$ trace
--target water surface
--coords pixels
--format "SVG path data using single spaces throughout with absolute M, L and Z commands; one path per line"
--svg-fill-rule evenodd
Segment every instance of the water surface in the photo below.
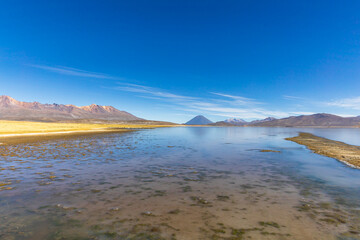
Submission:
M 360 170 L 350 168 L 336 160 L 315 154 L 303 146 L 283 139 L 297 135 L 297 131 L 308 131 L 320 136 L 360 145 L 359 129 L 236 128 L 218 127 L 179 127 L 175 128 L 163 128 L 125 133 L 90 136 L 0 147 L 0 183 L 5 184 L 0 192 L 0 239 L 250 239 L 359 239 L 360 227 L 359 220 L 360 208 Z M 264 149 L 281 152 L 260 152 Z

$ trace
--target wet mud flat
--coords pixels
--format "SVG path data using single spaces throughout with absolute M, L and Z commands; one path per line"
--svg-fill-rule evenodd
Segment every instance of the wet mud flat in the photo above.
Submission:
M 45 140 L 36 142 L 0 145 L 0 239 L 12 240 L 23 239 L 282 239 L 360 239 L 360 212 L 358 206 L 327 194 L 321 191 L 321 184 L 307 179 L 284 174 L 282 167 L 270 160 L 281 157 L 283 153 L 267 151 L 249 151 L 245 148 L 236 153 L 244 154 L 244 159 L 232 152 L 231 144 L 222 144 L 220 149 L 229 148 L 224 152 L 209 152 L 212 147 L 203 149 L 161 136 L 148 134 L 150 130 L 145 131 L 99 135 L 78 136 L 74 138 Z
M 301 132 L 298 136 L 285 139 L 287 140 L 295 142 L 299 144 L 304 145 L 314 152 L 328 157 L 334 158 L 352 167 L 356 168 L 360 168 L 360 146 L 356 146 L 348 144 L 338 141 L 331 140 L 329 139 L 316 136 L 310 133 Z

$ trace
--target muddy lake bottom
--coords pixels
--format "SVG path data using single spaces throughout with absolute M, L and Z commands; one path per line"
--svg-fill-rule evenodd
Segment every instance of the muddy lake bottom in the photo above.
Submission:
M 360 170 L 351 168 L 334 159 L 314 154 L 303 146 L 283 139 L 296 136 L 299 131 L 306 131 L 326 137 L 355 144 L 360 141 L 359 129 L 316 129 L 207 127 L 209 128 L 183 127 L 141 130 L 133 132 L 105 134 L 9 145 L 0 145 L 0 240 L 77 239 L 275 239 L 334 239 L 349 240 L 360 239 Z

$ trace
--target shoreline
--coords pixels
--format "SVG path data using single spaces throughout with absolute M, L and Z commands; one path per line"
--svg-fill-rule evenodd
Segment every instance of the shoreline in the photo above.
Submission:
M 120 124 L 112 123 L 61 123 L 39 122 L 17 121 L 0 121 L 0 145 L 23 143 L 46 140 L 65 138 L 80 136 L 86 136 L 99 134 L 122 133 L 143 129 L 150 129 L 162 127 L 173 127 L 174 125 L 139 124 L 124 123 Z
M 29 133 L 7 134 L 0 134 L 0 146 L 13 144 L 17 144 L 35 142 L 45 141 L 49 140 L 62 139 L 88 136 L 105 134 L 118 133 L 123 133 L 140 130 L 140 128 L 128 129 L 122 128 L 124 129 L 103 129 L 93 130 L 95 129 L 87 130 L 61 131 L 57 132 L 43 132 Z
M 46 132 L 40 132 L 24 133 L 20 133 L 4 134 L 0 134 L 0 139 L 3 138 L 19 137 L 34 136 L 43 136 L 52 135 L 65 134 L 69 134 L 80 133 L 78 134 L 85 133 L 91 133 L 106 132 L 110 132 L 114 130 L 104 129 L 92 129 L 90 130 L 74 130 L 64 131 Z M 126 130 L 125 127 L 124 130 Z
M 337 160 L 348 166 L 356 169 L 360 169 L 360 146 L 351 145 L 343 142 L 332 140 L 325 138 L 319 137 L 309 133 L 300 132 L 298 136 L 289 138 L 285 138 L 285 140 L 291 141 L 305 146 L 312 151 L 317 154 L 336 159 Z

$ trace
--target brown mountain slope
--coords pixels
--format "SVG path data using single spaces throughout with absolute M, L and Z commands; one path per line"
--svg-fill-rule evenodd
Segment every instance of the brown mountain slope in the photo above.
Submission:
M 333 127 L 356 126 L 360 126 L 360 117 L 347 117 L 347 118 L 325 113 L 320 113 L 318 114 L 308 115 L 294 116 L 286 118 L 281 119 L 277 119 L 269 121 L 250 124 L 250 126 L 264 126 L 273 127 L 277 126 L 286 127 L 297 127 L 306 126 L 329 127 Z
M 224 121 L 220 121 L 213 123 L 207 125 L 212 126 L 219 126 L 230 127 L 237 126 L 237 125 Z
M 0 96 L 0 119 L 11 120 L 25 120 L 48 121 L 73 120 L 87 119 L 110 120 L 128 121 L 135 120 L 143 120 L 127 112 L 118 110 L 111 106 L 102 106 L 94 104 L 88 106 L 78 107 L 73 105 L 53 104 L 42 104 L 38 102 L 22 102 L 8 96 Z

